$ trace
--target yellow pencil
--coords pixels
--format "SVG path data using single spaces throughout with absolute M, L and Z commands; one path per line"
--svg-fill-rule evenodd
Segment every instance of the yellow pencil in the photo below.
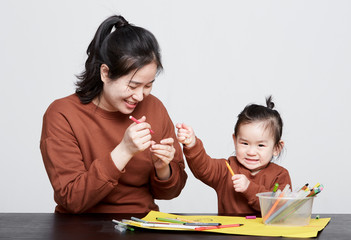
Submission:
M 232 175 L 233 177 L 234 175 L 234 173 L 232 169 L 228 163 L 229 162 L 225 161 L 227 167 Z

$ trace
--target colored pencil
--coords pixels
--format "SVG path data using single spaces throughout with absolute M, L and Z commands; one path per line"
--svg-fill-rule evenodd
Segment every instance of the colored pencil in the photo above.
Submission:
M 234 173 L 232 169 L 228 163 L 229 162 L 225 161 L 226 165 L 230 172 L 233 177 L 234 175 Z
M 276 200 L 273 205 L 263 219 L 264 222 L 269 218 L 277 206 L 278 204 L 284 196 L 288 190 L 290 186 L 291 185 L 287 184 Z M 285 200 L 284 202 L 286 202 Z
M 128 117 L 133 121 L 138 124 L 141 123 L 141 122 L 132 116 Z M 155 132 L 151 129 L 149 129 L 151 134 L 152 134 Z
M 210 226 L 198 227 L 194 229 L 198 231 L 208 230 L 219 229 L 223 228 L 238 227 L 243 226 L 243 224 L 229 224 L 227 225 L 214 226 Z
M 190 223 L 186 222 L 185 224 L 184 222 L 184 225 L 193 226 L 219 226 L 222 224 L 220 223 L 204 223 L 200 222 Z
M 156 220 L 170 223 L 185 224 L 186 222 L 175 219 L 169 218 L 163 218 L 157 217 Z

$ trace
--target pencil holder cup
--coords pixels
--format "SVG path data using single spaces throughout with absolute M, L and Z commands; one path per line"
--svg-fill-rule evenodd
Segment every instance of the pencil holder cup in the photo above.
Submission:
M 272 196 L 272 192 L 257 193 L 256 195 L 259 199 L 263 223 L 268 225 L 287 226 L 301 226 L 308 225 L 310 221 L 311 216 L 314 197 L 310 197 L 298 198 L 294 196 L 282 197 L 278 197 Z

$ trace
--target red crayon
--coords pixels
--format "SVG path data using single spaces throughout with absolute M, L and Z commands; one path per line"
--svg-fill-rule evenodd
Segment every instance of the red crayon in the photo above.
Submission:
M 132 116 L 128 117 L 133 121 L 138 124 L 141 123 L 141 122 L 137 120 L 137 119 Z M 154 132 L 154 131 L 150 129 L 150 133 L 153 134 Z

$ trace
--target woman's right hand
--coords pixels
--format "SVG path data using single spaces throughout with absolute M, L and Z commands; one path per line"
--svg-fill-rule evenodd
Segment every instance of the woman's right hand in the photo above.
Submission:
M 138 119 L 140 123 L 132 123 L 126 130 L 123 138 L 120 144 L 116 146 L 116 147 L 111 153 L 112 159 L 119 170 L 123 170 L 126 165 L 129 161 L 136 153 L 141 152 L 150 147 L 152 142 L 151 141 L 151 135 L 150 131 L 151 127 L 147 122 L 145 122 L 146 118 L 144 115 L 142 118 Z
M 151 136 L 150 132 L 151 126 L 146 121 L 145 123 L 146 118 L 144 115 L 142 118 L 138 119 L 140 123 L 134 123 L 129 126 L 126 130 L 123 138 L 121 142 L 124 146 L 125 147 L 125 151 L 128 151 L 132 156 L 139 152 L 143 151 L 149 147 L 150 147 L 151 143 Z
M 190 148 L 194 146 L 196 142 L 196 139 L 195 134 L 192 128 L 189 126 L 183 123 L 178 123 L 176 124 L 177 132 L 177 137 L 178 141 L 187 147 Z

